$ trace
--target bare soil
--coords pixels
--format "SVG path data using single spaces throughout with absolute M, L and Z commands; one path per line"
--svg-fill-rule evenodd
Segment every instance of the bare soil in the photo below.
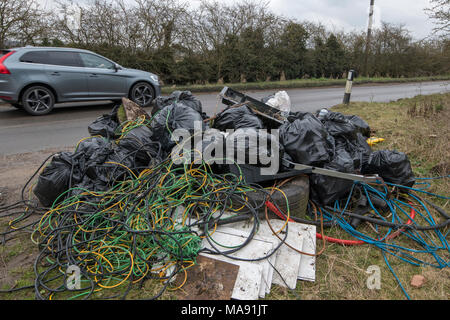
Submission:
M 16 203 L 21 200 L 21 196 L 22 190 L 28 181 L 39 168 L 47 158 L 56 153 L 63 151 L 70 151 L 74 148 L 63 148 L 59 149 L 49 149 L 36 152 L 11 155 L 0 155 L 0 207 L 10 205 Z M 12 239 L 7 241 L 5 245 L 0 245 L 0 289 L 12 288 L 25 285 L 17 281 L 24 278 L 24 274 L 31 271 L 34 261 L 38 253 L 37 247 L 31 242 L 29 233 L 20 233 Z M 10 231 L 9 223 L 13 217 L 0 217 L 0 228 L 1 232 Z M 24 190 L 25 197 L 27 197 L 28 190 Z M 0 243 L 3 243 L 4 239 L 0 239 Z M 38 220 L 38 217 L 33 218 Z M 2 294 L 0 295 L 1 300 Z

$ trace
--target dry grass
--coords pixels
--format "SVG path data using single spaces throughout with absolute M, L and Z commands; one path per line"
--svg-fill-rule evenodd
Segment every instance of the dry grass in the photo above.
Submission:
M 374 149 L 396 149 L 409 155 L 416 177 L 429 177 L 449 174 L 450 148 L 450 93 L 440 95 L 420 96 L 391 103 L 354 103 L 336 106 L 333 110 L 347 114 L 356 114 L 367 121 L 374 132 L 374 136 L 384 138 L 385 142 L 377 145 Z M 322 256 L 317 258 L 316 283 L 299 282 L 296 292 L 303 299 L 374 300 L 389 300 L 406 299 L 400 287 L 388 268 L 379 249 L 369 245 L 354 247 L 345 247 L 335 244 L 327 244 L 327 248 Z M 417 267 L 388 255 L 388 260 L 411 299 L 438 300 L 448 300 L 450 296 L 450 268 L 439 269 L 431 267 Z M 369 290 L 366 285 L 367 278 L 366 269 L 373 264 L 381 268 L 381 290 Z M 428 191 L 450 197 L 450 179 L 432 180 Z M 411 277 L 416 274 L 423 275 L 427 281 L 423 287 L 415 288 L 410 285 Z M 325 233 L 338 238 L 349 239 L 349 235 L 341 229 L 332 228 Z M 278 299 L 294 298 L 289 294 L 280 294 L 276 292 L 269 298 Z M 450 205 L 449 200 L 434 200 L 448 212 Z M 411 246 L 413 242 L 400 237 L 397 243 Z M 446 261 L 450 261 L 449 254 L 441 253 L 445 257 Z M 435 217 L 438 223 L 442 221 L 435 212 Z M 447 227 L 442 234 L 449 232 Z M 426 261 L 429 257 L 420 256 Z M 321 245 L 318 241 L 318 251 Z

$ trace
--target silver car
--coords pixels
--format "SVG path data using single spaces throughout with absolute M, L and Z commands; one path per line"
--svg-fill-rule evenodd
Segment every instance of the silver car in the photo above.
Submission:
M 18 108 L 22 108 L 32 115 L 44 115 L 50 113 L 56 103 L 110 100 L 119 100 L 126 96 L 143 107 L 149 106 L 153 100 L 161 94 L 161 89 L 158 76 L 152 73 L 131 69 L 127 69 L 108 59 L 93 52 L 85 50 L 68 48 L 28 47 L 0 50 L 0 99 Z

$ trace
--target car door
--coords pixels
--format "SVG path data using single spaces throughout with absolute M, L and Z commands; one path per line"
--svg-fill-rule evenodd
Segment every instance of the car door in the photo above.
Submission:
M 80 52 L 79 54 L 88 78 L 88 85 L 91 98 L 97 99 L 98 98 L 120 98 L 128 95 L 125 76 L 118 70 L 116 70 L 114 63 L 100 56 L 93 54 Z
M 83 67 L 78 53 L 69 51 L 47 51 L 46 54 L 45 65 L 45 69 L 49 83 L 56 91 L 61 101 L 66 101 L 85 100 L 89 99 L 89 93 L 87 76 Z

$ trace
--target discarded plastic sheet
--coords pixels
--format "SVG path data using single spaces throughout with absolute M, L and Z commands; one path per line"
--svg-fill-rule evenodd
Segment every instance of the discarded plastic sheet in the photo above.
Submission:
M 282 245 L 279 249 L 274 267 L 278 272 L 274 272 L 272 283 L 285 287 L 287 286 L 292 289 L 296 289 L 297 279 L 302 279 L 310 281 L 315 281 L 315 256 L 310 256 L 301 254 L 286 245 Z M 298 250 L 306 253 L 315 254 L 316 244 L 316 227 L 289 221 L 288 226 L 286 243 Z M 272 229 L 277 232 L 283 228 L 285 222 L 281 220 L 271 219 L 270 223 L 272 230 L 266 220 L 262 220 L 256 236 L 261 236 L 278 244 L 281 240 L 273 234 Z M 230 224 L 228 227 L 238 230 L 249 232 L 250 226 L 245 222 Z M 285 235 L 285 231 L 279 234 L 280 239 L 284 239 Z M 220 226 L 217 230 L 221 230 Z
M 281 111 L 281 115 L 285 118 L 288 116 L 291 110 L 291 101 L 289 96 L 287 92 L 285 91 L 279 91 L 265 103 L 270 106 L 278 109 Z
M 312 256 L 308 255 L 302 255 L 298 277 L 299 280 L 309 281 L 314 282 L 316 278 L 316 259 L 315 255 Z M 311 254 L 316 254 L 316 226 L 312 225 L 303 225 L 302 223 L 301 227 L 303 239 L 303 245 L 302 252 Z
M 258 297 L 264 297 L 267 292 L 270 292 L 271 282 L 272 284 L 273 270 L 270 264 L 274 265 L 276 257 L 276 254 L 272 254 L 269 258 L 256 261 L 250 261 L 268 256 L 272 253 L 275 248 L 274 243 L 264 237 L 256 235 L 248 245 L 236 252 L 229 255 L 234 258 L 222 256 L 217 257 L 220 260 L 241 265 L 242 262 L 249 263 L 260 266 L 261 268 L 260 279 L 258 289 Z M 218 229 L 211 237 L 215 243 L 214 246 L 221 250 L 228 250 L 234 246 L 241 245 L 249 236 L 249 232 L 244 231 L 233 228 L 221 227 L 219 231 Z M 245 270 L 240 271 L 239 279 L 246 280 L 244 283 L 238 282 L 238 286 L 240 285 L 253 287 L 253 276 L 243 275 Z M 206 239 L 202 242 L 204 247 L 214 250 Z M 216 256 L 213 255 L 209 257 L 215 258 Z M 232 258 L 243 259 L 241 260 L 236 260 Z M 252 292 L 249 289 L 244 291 Z M 246 299 L 250 299 L 250 297 L 246 297 Z M 232 298 L 235 298 L 234 293 Z
M 230 257 L 211 255 L 205 255 L 211 258 L 236 264 L 241 266 L 235 288 L 232 298 L 242 300 L 255 300 L 259 297 L 263 298 L 267 292 L 270 292 L 270 287 L 272 282 L 273 270 L 270 265 L 274 263 L 276 258 L 276 254 L 274 254 L 267 259 L 256 261 L 250 261 L 267 256 L 272 253 L 275 247 L 273 243 L 259 236 L 255 236 L 250 244 L 238 251 L 229 255 Z M 223 228 L 215 231 L 212 237 L 217 244 L 213 245 L 220 250 L 227 249 L 231 247 L 239 245 L 248 238 L 249 234 L 247 232 L 229 228 Z M 202 245 L 206 248 L 212 249 L 212 247 L 205 238 Z M 259 267 L 260 271 L 256 277 L 253 273 L 257 270 L 253 267 L 248 266 L 248 264 Z M 255 279 L 259 279 L 257 282 Z

